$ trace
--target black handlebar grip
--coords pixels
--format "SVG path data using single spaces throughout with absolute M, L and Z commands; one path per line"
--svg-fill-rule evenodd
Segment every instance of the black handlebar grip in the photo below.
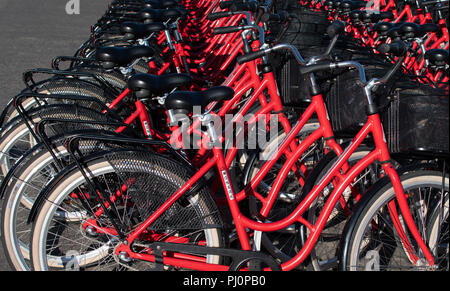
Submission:
M 331 64 L 331 62 L 327 62 L 318 64 L 313 65 L 305 66 L 300 67 L 300 74 L 307 74 L 320 71 L 329 70 L 330 70 Z
M 244 11 L 257 12 L 257 11 L 259 8 L 259 4 L 256 2 L 247 2 L 245 3 L 235 3 L 229 7 L 229 10 L 232 11 Z
M 235 2 L 236 1 L 222 1 L 219 3 L 219 7 L 222 9 L 226 9 L 232 6 Z
M 207 19 L 211 21 L 214 21 L 221 18 L 228 17 L 232 15 L 234 15 L 230 12 L 215 12 L 217 13 L 212 13 L 208 14 Z
M 266 13 L 262 15 L 261 20 L 263 22 L 276 21 L 280 21 L 280 16 L 277 14 L 272 14 Z
M 277 22 L 284 22 L 288 20 L 291 16 L 288 12 L 284 11 L 280 11 L 278 14 L 274 14 L 266 13 L 262 15 L 261 20 L 263 22 L 270 22 L 268 21 Z
M 345 23 L 341 21 L 336 20 L 334 21 L 333 21 L 331 25 L 327 27 L 327 33 L 330 37 L 334 37 L 336 35 L 340 34 L 344 31 L 345 27 Z
M 222 34 L 233 33 L 238 31 L 243 30 L 243 27 L 239 26 L 229 26 L 227 27 L 222 27 L 214 28 L 213 31 L 213 35 Z
M 265 52 L 264 50 L 261 50 L 247 54 L 242 55 L 237 57 L 237 61 L 239 64 L 243 64 L 243 63 L 251 61 L 261 57 L 265 56 Z
M 384 54 L 389 53 L 399 57 L 402 56 L 403 56 L 407 53 L 408 49 L 408 47 L 406 43 L 402 41 L 397 41 L 390 44 L 382 44 L 377 47 L 377 49 L 380 53 Z

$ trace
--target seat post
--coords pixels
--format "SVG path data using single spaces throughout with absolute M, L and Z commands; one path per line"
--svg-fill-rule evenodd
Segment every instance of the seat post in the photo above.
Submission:
M 207 129 L 208 135 L 210 139 L 211 144 L 213 147 L 220 144 L 220 141 L 218 136 L 214 125 L 214 121 L 215 119 L 213 115 L 208 113 L 209 114 L 202 115 L 202 117 L 200 117 L 200 121 L 205 125 Z

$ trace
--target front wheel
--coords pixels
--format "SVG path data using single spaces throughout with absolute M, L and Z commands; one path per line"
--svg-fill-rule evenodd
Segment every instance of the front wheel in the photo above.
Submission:
M 430 266 L 412 236 L 400 211 L 392 185 L 388 183 L 373 195 L 364 197 L 349 221 L 344 232 L 344 239 L 340 249 L 340 270 L 378 270 L 382 271 L 399 270 L 448 270 L 448 199 L 449 179 L 447 175 L 444 179 L 441 172 L 427 171 L 415 171 L 401 176 L 401 180 L 412 216 L 421 236 L 437 260 L 435 266 Z M 440 254 L 447 252 L 447 262 L 442 262 Z M 436 217 L 436 207 L 442 210 L 440 215 Z

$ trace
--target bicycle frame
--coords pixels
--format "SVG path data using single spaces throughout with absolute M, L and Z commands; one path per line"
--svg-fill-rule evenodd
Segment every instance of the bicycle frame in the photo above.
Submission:
M 127 241 L 131 243 L 135 239 L 166 210 L 189 189 L 207 172 L 216 165 L 221 174 L 221 179 L 227 198 L 236 226 L 241 244 L 243 250 L 250 250 L 250 245 L 247 234 L 245 230 L 245 226 L 251 226 L 243 217 L 236 202 L 241 201 L 247 197 L 249 191 L 255 194 L 258 198 L 263 198 L 255 192 L 255 188 L 279 157 L 285 153 L 295 140 L 297 135 L 309 119 L 310 119 L 315 112 L 319 118 L 320 128 L 308 137 L 291 153 L 287 155 L 290 162 L 283 167 L 275 187 L 271 190 L 270 197 L 266 203 L 262 212 L 263 216 L 267 214 L 276 198 L 278 191 L 282 184 L 280 180 L 287 175 L 290 169 L 294 168 L 294 162 L 297 161 L 298 157 L 308 149 L 310 145 L 322 137 L 326 139 L 327 145 L 339 155 L 343 152 L 340 147 L 334 140 L 330 122 L 327 117 L 326 109 L 321 95 L 314 96 L 311 104 L 294 127 L 291 130 L 277 152 L 276 156 L 272 160 L 265 164 L 257 176 L 252 180 L 251 185 L 236 195 L 230 187 L 230 181 L 228 170 L 230 162 L 236 153 L 236 148 L 232 148 L 227 155 L 228 156 L 224 158 L 222 149 L 216 147 L 212 147 L 213 157 L 205 163 L 193 177 L 179 190 L 175 193 L 152 215 L 133 232 L 127 237 Z M 213 265 L 203 264 L 197 261 L 194 265 L 202 270 L 209 270 L 214 269 L 223 270 L 223 267 Z M 129 253 L 131 258 L 151 260 L 153 259 L 151 255 Z M 189 261 L 183 262 L 176 260 L 178 266 L 190 268 L 195 267 Z M 123 245 L 115 250 L 132 252 L 127 246 Z M 261 229 L 265 229 L 264 223 Z M 305 222 L 301 217 L 301 221 Z
M 135 230 L 127 238 L 127 245 L 121 244 L 115 251 L 126 251 L 132 258 L 154 261 L 154 256 L 145 254 L 133 254 L 128 246 L 166 210 L 185 193 L 207 172 L 216 165 L 235 225 L 241 246 L 243 250 L 251 250 L 247 228 L 256 231 L 268 232 L 280 230 L 296 222 L 304 224 L 311 233 L 300 252 L 290 260 L 280 265 L 283 270 L 291 270 L 303 262 L 312 250 L 332 211 L 341 195 L 359 173 L 376 161 L 380 162 L 384 171 L 390 178 L 396 194 L 396 198 L 407 226 L 430 264 L 434 265 L 434 259 L 420 235 L 410 213 L 404 192 L 398 175 L 390 162 L 390 157 L 380 119 L 378 114 L 369 115 L 366 123 L 343 152 L 338 152 L 339 157 L 330 169 L 305 198 L 288 216 L 278 221 L 266 223 L 264 222 L 277 196 L 283 181 L 295 162 L 300 156 L 313 142 L 322 137 L 326 139 L 327 144 L 331 147 L 338 147 L 326 125 L 329 121 L 324 119 L 320 111 L 321 95 L 315 95 L 313 99 L 313 103 L 305 112 L 280 146 L 274 158 L 264 164 L 262 168 L 245 189 L 236 193 L 231 185 L 226 160 L 221 149 L 213 146 L 214 157 L 207 162 L 187 183 L 171 196 L 166 202 Z M 339 172 L 346 163 L 348 159 L 371 133 L 375 143 L 375 149 L 345 173 L 342 178 L 329 197 L 316 223 L 312 225 L 301 217 L 323 190 L 333 179 L 339 176 Z M 318 113 L 321 126 L 303 141 L 294 151 L 279 173 L 266 199 L 256 192 L 256 187 L 269 170 L 288 147 L 309 118 L 314 112 Z M 226 270 L 226 266 L 210 265 L 190 257 L 185 261 L 182 254 L 180 257 L 170 257 L 164 258 L 164 263 L 181 267 L 203 270 Z M 242 201 L 251 194 L 261 201 L 263 205 L 258 217 L 260 221 L 250 219 L 243 215 L 239 208 L 238 202 Z M 396 229 L 400 234 L 405 232 L 400 225 L 396 225 Z M 411 245 L 406 237 L 402 236 L 403 242 L 407 245 Z

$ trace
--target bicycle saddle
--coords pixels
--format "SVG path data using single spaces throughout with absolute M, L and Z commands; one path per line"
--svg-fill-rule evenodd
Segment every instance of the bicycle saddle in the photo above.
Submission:
M 332 7 L 336 9 L 337 8 L 339 8 L 342 4 L 342 0 L 333 0 L 332 3 L 333 1 Z
M 354 10 L 349 13 L 350 20 L 353 22 L 357 22 L 362 19 L 362 17 L 363 11 L 359 10 Z
M 448 50 L 440 49 L 433 49 L 426 51 L 425 56 L 426 59 L 428 59 L 432 67 L 443 67 L 448 63 L 449 59 L 449 52 Z
M 135 60 L 142 57 L 150 57 L 154 55 L 154 51 L 151 47 L 145 46 L 135 46 L 133 47 L 103 47 L 97 50 L 95 56 L 96 61 L 99 62 L 102 67 L 106 69 L 111 69 L 115 67 L 123 67 L 128 65 Z
M 130 1 L 132 0 L 127 1 L 123 0 L 122 1 L 114 0 L 110 5 L 110 7 L 118 6 L 122 6 L 126 7 L 131 6 L 136 7 L 134 6 L 146 7 L 163 8 L 168 7 L 172 5 L 179 5 L 179 1 L 177 0 L 138 0 Z
M 152 95 L 159 96 L 172 91 L 173 89 L 184 86 L 189 86 L 193 81 L 192 77 L 186 74 L 168 74 L 159 76 L 148 74 L 137 74 L 128 79 L 128 88 L 135 93 L 136 98 L 147 98 Z
M 120 29 L 121 33 L 123 34 L 125 39 L 138 39 L 146 37 L 155 32 L 159 32 L 165 29 L 165 25 L 163 23 L 157 22 L 156 22 L 145 24 L 134 22 L 125 22 L 121 24 Z
M 336 6 L 334 6 L 334 1 L 332 0 L 329 0 L 325 1 L 325 5 L 329 8 L 327 9 L 332 9 Z
M 373 22 L 375 23 L 383 19 L 388 19 L 392 20 L 394 18 L 394 14 L 393 13 L 389 11 L 384 11 L 386 12 L 374 13 L 368 13 L 366 12 L 363 14 L 363 18 L 367 17 L 367 20 L 362 19 L 364 20 L 362 21 L 369 22 Z
M 187 13 L 187 10 L 179 8 L 158 9 L 148 8 L 140 11 L 140 16 L 144 23 L 155 22 L 164 22 L 169 20 L 173 18 L 182 18 L 186 17 Z
M 420 25 L 415 23 L 409 22 L 405 22 L 399 26 L 399 33 L 401 34 L 403 38 L 407 39 L 411 39 L 416 37 L 420 37 L 424 35 L 428 32 L 435 32 L 439 30 L 439 26 L 429 23 L 431 24 L 426 24 Z
M 375 31 L 384 36 L 388 34 L 388 33 L 395 25 L 394 23 L 386 22 L 377 22 L 373 27 L 373 31 Z
M 179 6 L 179 2 L 176 0 L 146 0 L 144 5 L 145 7 L 144 8 L 162 9 L 165 8 L 173 8 Z
M 353 1 L 346 0 L 342 1 L 341 8 L 343 12 L 349 12 L 354 9 L 365 7 L 366 3 L 357 1 Z
M 177 91 L 171 94 L 167 97 L 165 101 L 165 105 L 166 109 L 185 110 L 191 112 L 194 106 L 201 106 L 202 110 L 209 104 L 214 101 L 230 100 L 234 96 L 235 92 L 232 88 L 224 86 L 218 86 L 202 91 L 193 92 L 187 91 Z
M 398 24 L 395 24 L 387 31 L 386 35 L 387 35 L 393 40 L 391 41 L 396 41 L 404 39 L 403 35 L 401 34 L 399 26 L 402 24 L 400 23 L 396 23 Z

